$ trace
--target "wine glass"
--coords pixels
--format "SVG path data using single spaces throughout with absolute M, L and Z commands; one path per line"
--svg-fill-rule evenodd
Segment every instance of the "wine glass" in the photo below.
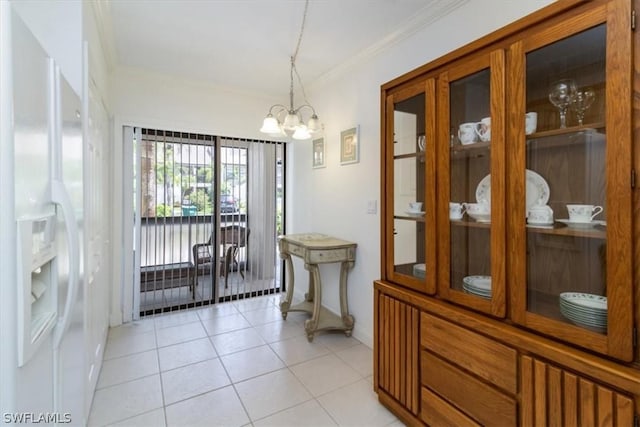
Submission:
M 553 83 L 550 88 L 549 95 L 549 100 L 555 107 L 559 109 L 560 117 L 560 128 L 566 128 L 566 115 L 567 109 L 571 103 L 573 96 L 577 89 L 575 81 L 571 79 L 563 79 Z
M 571 110 L 575 112 L 579 125 L 582 126 L 584 117 L 586 111 L 593 103 L 595 99 L 595 91 L 590 88 L 584 88 L 575 92 L 572 97 L 570 106 Z

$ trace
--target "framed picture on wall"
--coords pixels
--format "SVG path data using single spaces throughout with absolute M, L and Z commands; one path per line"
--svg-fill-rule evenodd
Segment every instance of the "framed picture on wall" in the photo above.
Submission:
M 358 125 L 356 127 L 342 131 L 341 134 L 340 157 L 340 162 L 342 165 L 355 163 L 359 162 L 359 150 L 358 129 Z
M 320 138 L 312 141 L 312 168 L 321 168 L 326 166 L 325 161 L 325 145 L 324 138 Z

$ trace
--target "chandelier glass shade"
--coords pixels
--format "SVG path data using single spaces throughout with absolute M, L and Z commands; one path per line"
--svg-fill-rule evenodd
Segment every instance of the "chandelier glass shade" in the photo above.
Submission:
M 306 0 L 303 18 L 300 32 L 295 52 L 290 59 L 290 80 L 289 103 L 288 107 L 281 104 L 276 104 L 271 106 L 268 113 L 263 122 L 260 132 L 268 134 L 274 137 L 291 137 L 297 140 L 308 140 L 321 131 L 322 127 L 314 108 L 307 103 L 294 108 L 294 73 L 297 77 L 306 102 L 306 98 L 300 77 L 297 72 L 295 61 L 298 53 L 304 30 L 309 1 L 310 0 Z M 305 121 L 302 114 L 303 110 L 310 110 L 309 118 Z

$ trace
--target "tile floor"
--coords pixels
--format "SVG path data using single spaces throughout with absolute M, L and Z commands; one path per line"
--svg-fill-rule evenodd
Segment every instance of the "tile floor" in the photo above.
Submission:
M 312 343 L 307 342 L 302 323 L 308 316 L 303 313 L 291 313 L 284 322 L 277 306 L 281 296 L 275 295 L 152 317 L 111 329 L 89 419 L 89 426 L 134 426 L 138 427 L 193 426 L 402 426 L 401 421 L 379 404 L 372 390 L 372 350 L 353 338 L 347 338 L 341 333 L 318 333 Z

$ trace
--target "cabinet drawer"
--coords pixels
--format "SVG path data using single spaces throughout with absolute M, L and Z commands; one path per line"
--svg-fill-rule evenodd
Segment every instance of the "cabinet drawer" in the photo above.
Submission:
M 480 425 L 470 418 L 461 412 L 427 388 L 423 387 L 421 393 L 421 410 L 420 415 L 422 420 L 430 426 L 455 427 L 479 427 Z
M 517 425 L 516 408 L 516 401 L 487 384 L 475 378 L 427 351 L 422 351 L 421 358 L 421 377 L 422 385 L 426 386 L 433 390 L 481 424 L 490 426 Z
M 517 394 L 517 352 L 513 349 L 473 332 L 436 317 L 423 313 L 421 317 L 421 344 L 430 351 L 439 355 L 444 359 L 465 369 L 512 394 Z

